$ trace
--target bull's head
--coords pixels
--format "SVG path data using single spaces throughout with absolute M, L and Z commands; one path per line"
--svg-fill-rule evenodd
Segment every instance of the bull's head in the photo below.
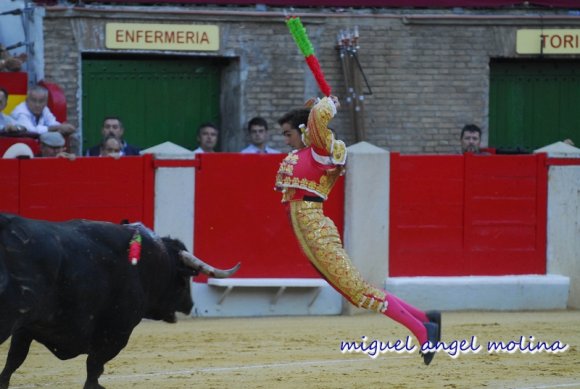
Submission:
M 178 262 L 177 267 L 176 277 L 173 282 L 172 296 L 165 301 L 172 301 L 171 306 L 166 304 L 161 315 L 153 318 L 171 322 L 176 322 L 175 310 L 186 314 L 190 314 L 193 304 L 191 295 L 190 282 L 191 277 L 202 273 L 214 278 L 225 278 L 234 274 L 240 266 L 240 263 L 228 270 L 217 269 L 192 255 L 181 241 L 165 237 L 160 239 L 169 257 L 174 258 Z

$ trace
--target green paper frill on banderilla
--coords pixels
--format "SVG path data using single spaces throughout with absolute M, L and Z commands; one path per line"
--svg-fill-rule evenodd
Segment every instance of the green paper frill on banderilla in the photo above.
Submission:
M 306 30 L 299 17 L 293 16 L 287 18 L 286 23 L 294 40 L 304 57 L 311 71 L 314 76 L 321 91 L 326 96 L 330 96 L 331 92 L 331 88 L 326 81 L 320 65 L 315 55 L 313 46 L 308 37 Z

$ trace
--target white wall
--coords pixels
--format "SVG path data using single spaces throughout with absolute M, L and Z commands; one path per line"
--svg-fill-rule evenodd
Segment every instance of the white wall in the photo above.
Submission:
M 348 148 L 348 159 L 345 184 L 344 229 L 344 246 L 353 263 L 368 282 L 378 287 L 384 287 L 385 278 L 388 274 L 389 236 L 389 201 L 390 179 L 390 153 L 367 142 L 360 142 Z M 343 307 L 343 314 L 351 314 L 367 312 L 353 306 L 345 300 Z
M 154 231 L 161 236 L 169 236 L 181 240 L 190 252 L 194 253 L 194 220 L 195 166 L 186 166 L 182 167 L 160 167 L 155 170 L 154 215 Z M 141 154 L 154 154 L 156 160 L 195 160 L 195 154 L 189 150 L 170 142 L 165 142 L 142 151 Z
M 549 171 L 547 229 L 547 274 L 558 274 L 570 277 L 569 307 L 580 308 L 580 166 L 551 166 Z

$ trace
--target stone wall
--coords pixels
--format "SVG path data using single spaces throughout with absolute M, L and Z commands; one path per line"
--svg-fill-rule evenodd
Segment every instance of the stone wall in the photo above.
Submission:
M 412 10 L 336 10 L 306 9 L 299 14 L 306 27 L 333 92 L 341 98 L 345 96 L 345 83 L 336 44 L 336 36 L 341 29 L 357 25 L 360 33 L 359 58 L 373 93 L 365 97 L 364 120 L 368 142 L 391 151 L 406 153 L 451 153 L 459 151 L 459 131 L 465 123 L 476 123 L 484 129 L 483 144 L 487 145 L 488 131 L 489 64 L 491 58 L 516 58 L 515 39 L 517 28 L 536 27 L 574 28 L 580 26 L 580 18 L 547 10 L 480 10 L 456 14 L 453 10 L 432 12 Z M 317 93 L 316 85 L 284 24 L 284 13 L 278 10 L 258 11 L 254 9 L 230 7 L 215 9 L 194 8 L 93 6 L 87 7 L 47 7 L 44 23 L 45 79 L 60 84 L 65 90 L 69 107 L 69 121 L 78 124 L 81 112 L 80 64 L 82 52 L 108 52 L 103 43 L 105 22 L 185 23 L 218 24 L 221 32 L 221 50 L 216 54 L 239 62 L 239 81 L 223 87 L 222 93 L 239 102 L 239 113 L 221 121 L 228 123 L 227 139 L 222 141 L 229 151 L 237 151 L 245 144 L 244 125 L 250 117 L 261 115 L 271 123 L 273 145 L 284 149 L 284 141 L 278 130 L 277 119 L 288 110 L 302 105 L 305 100 Z M 340 135 L 349 145 L 355 141 L 348 113 L 344 111 L 332 123 Z M 200 56 L 204 53 L 178 53 L 182 55 Z M 229 73 L 227 79 L 234 80 Z

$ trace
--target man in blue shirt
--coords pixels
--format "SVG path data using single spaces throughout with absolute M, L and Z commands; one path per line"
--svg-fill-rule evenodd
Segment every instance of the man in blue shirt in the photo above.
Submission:
M 241 153 L 266 153 L 271 154 L 276 153 L 280 153 L 280 151 L 270 147 L 267 145 L 268 137 L 268 125 L 266 120 L 260 117 L 254 117 L 249 121 L 248 126 L 248 130 L 251 140 L 251 144 L 242 150 L 241 149 Z

